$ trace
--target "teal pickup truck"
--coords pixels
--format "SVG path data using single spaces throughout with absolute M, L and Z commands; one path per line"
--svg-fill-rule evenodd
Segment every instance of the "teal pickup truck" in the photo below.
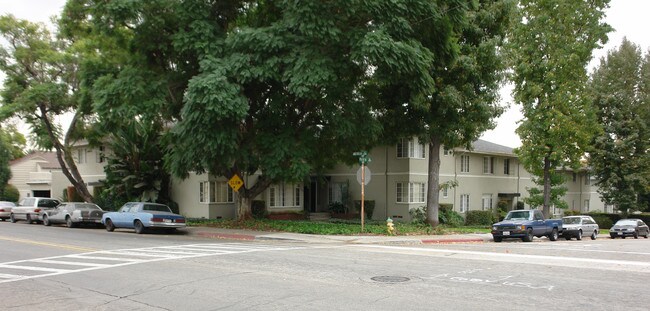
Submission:
M 493 224 L 491 232 L 495 242 L 500 242 L 504 239 L 512 238 L 521 239 L 525 242 L 532 242 L 533 237 L 538 237 L 547 236 L 552 241 L 556 241 L 563 230 L 561 219 L 544 219 L 542 212 L 539 210 L 514 210 L 507 213 L 503 221 Z

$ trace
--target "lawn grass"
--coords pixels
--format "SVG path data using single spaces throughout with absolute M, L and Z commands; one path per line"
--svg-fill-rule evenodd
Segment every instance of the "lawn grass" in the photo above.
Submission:
M 285 232 L 326 235 L 389 235 L 387 229 L 385 222 L 369 221 L 365 223 L 363 233 L 361 230 L 361 225 L 359 220 L 334 220 L 327 222 L 321 222 L 302 220 L 278 220 L 258 219 L 239 222 L 232 220 L 200 219 L 188 219 L 188 226 L 201 226 L 234 229 L 245 229 L 258 231 Z M 456 234 L 479 233 L 490 233 L 489 227 L 451 227 L 444 225 L 433 228 L 427 225 L 395 222 L 396 235 L 433 235 Z

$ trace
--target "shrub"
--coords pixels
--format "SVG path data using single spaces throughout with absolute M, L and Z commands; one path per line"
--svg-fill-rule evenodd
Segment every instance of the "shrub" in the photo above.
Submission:
M 263 219 L 267 217 L 267 213 L 266 208 L 265 201 L 261 200 L 253 200 L 252 205 L 251 207 L 252 211 L 253 218 L 258 219 Z
M 332 213 L 338 214 L 342 214 L 346 212 L 346 209 L 345 205 L 341 202 L 331 202 L 329 206 L 329 211 Z
M 408 210 L 411 217 L 411 223 L 417 225 L 422 225 L 426 224 L 426 206 L 421 207 Z
M 612 227 L 613 225 L 613 221 L 608 217 L 604 215 L 593 215 L 592 217 L 598 224 L 600 229 L 608 229 Z
M 458 213 L 454 211 L 452 205 L 445 205 L 441 204 L 439 210 L 438 216 L 440 224 L 444 224 L 453 227 L 458 227 L 464 225 L 464 220 L 462 216 Z M 426 205 L 418 208 L 412 209 L 408 212 L 411 216 L 411 224 L 426 224 Z
M 375 201 L 373 200 L 364 200 L 364 210 L 367 219 L 371 219 L 372 217 L 375 205 Z M 361 200 L 355 200 L 354 202 L 356 210 L 360 212 L 361 210 Z
M 18 202 L 20 195 L 20 194 L 18 190 L 14 185 L 8 184 L 5 187 L 1 197 L 0 198 L 3 201 Z
M 466 215 L 465 224 L 469 226 L 473 225 L 480 226 L 490 226 L 495 222 L 494 217 L 494 213 L 491 211 L 484 211 L 474 210 L 472 211 L 468 211 Z
M 565 210 L 563 213 L 564 216 L 571 216 L 582 215 L 583 213 L 579 212 L 581 211 Z

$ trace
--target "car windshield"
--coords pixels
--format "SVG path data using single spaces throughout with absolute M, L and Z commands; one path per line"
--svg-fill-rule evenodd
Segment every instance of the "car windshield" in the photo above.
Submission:
M 59 205 L 59 201 L 52 199 L 42 199 L 38 201 L 38 207 L 55 207 Z
M 529 219 L 530 212 L 528 211 L 513 211 L 515 212 L 511 212 L 506 216 L 505 220 L 527 219 Z
M 163 205 L 157 205 L 149 204 L 145 204 L 143 210 L 148 211 L 170 212 L 172 211 L 167 206 Z
M 562 219 L 564 224 L 580 224 L 580 218 L 576 217 L 566 217 Z
M 637 222 L 636 220 L 620 220 L 614 225 L 621 226 L 636 226 Z

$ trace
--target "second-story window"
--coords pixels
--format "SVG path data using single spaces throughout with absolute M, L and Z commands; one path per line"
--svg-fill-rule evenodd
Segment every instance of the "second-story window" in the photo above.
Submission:
M 510 175 L 510 159 L 504 159 L 504 175 Z
M 493 157 L 484 157 L 483 160 L 483 173 L 486 174 L 494 174 L 494 166 L 495 158 Z
M 81 148 L 77 150 L 77 159 L 79 164 L 86 163 L 86 150 L 85 148 Z
M 460 171 L 463 173 L 468 173 L 469 171 L 469 156 L 467 155 L 463 155 L 460 157 L 461 165 Z
M 424 145 L 419 142 L 417 138 L 413 138 L 409 139 L 401 139 L 397 146 L 397 158 L 414 158 L 425 159 L 425 150 Z
M 96 152 L 96 162 L 99 163 L 104 163 L 105 161 L 105 147 L 103 146 L 99 146 Z

